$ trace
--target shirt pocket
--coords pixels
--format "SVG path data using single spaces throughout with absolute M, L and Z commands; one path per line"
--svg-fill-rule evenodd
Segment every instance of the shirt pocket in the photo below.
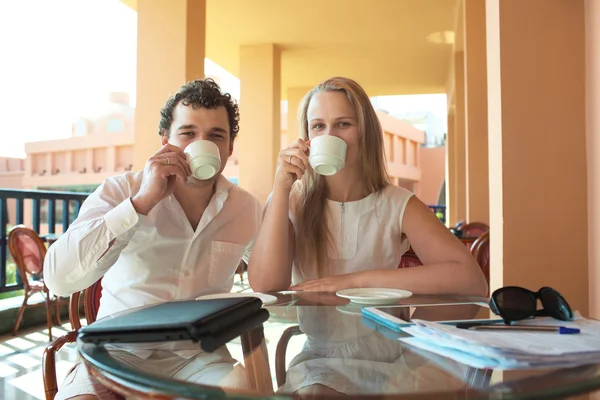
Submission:
M 208 282 L 211 287 L 221 287 L 230 286 L 232 283 L 234 275 L 246 249 L 246 246 L 230 242 L 212 241 L 211 246 L 211 258 Z

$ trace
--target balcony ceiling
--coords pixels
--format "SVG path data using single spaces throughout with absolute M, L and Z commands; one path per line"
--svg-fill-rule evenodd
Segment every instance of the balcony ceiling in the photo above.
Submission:
M 207 31 L 206 56 L 239 77 L 239 46 L 274 42 L 282 49 L 282 94 L 285 98 L 287 87 L 310 87 L 325 78 L 336 75 L 348 76 L 358 80 L 371 95 L 428 93 L 444 93 L 452 49 L 451 44 L 435 44 L 427 40 L 428 35 L 436 32 L 451 31 L 454 27 L 456 0 L 305 0 L 301 1 L 283 0 L 207 0 Z M 121 0 L 135 9 L 136 0 Z

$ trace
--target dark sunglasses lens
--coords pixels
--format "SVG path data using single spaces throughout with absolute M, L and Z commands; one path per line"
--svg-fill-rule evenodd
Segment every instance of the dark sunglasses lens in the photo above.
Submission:
M 531 316 L 535 313 L 536 305 L 536 300 L 528 292 L 518 288 L 504 288 L 495 293 L 495 301 L 497 307 L 501 312 L 506 320 L 518 320 L 527 318 Z
M 549 288 L 545 288 L 541 290 L 540 297 L 544 309 L 548 315 L 557 319 L 565 321 L 572 320 L 573 316 L 572 310 L 564 298 L 558 292 L 553 289 Z

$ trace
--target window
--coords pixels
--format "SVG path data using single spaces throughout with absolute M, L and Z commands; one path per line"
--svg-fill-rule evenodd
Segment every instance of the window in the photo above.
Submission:
M 74 132 L 74 136 L 84 136 L 88 134 L 88 122 L 84 119 L 80 119 L 76 122 Z
M 124 125 L 122 121 L 122 120 L 116 118 L 112 118 L 107 121 L 107 132 L 120 132 L 124 131 Z

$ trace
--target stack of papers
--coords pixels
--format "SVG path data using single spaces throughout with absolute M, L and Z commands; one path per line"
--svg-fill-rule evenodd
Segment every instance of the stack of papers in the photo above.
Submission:
M 420 320 L 413 320 L 416 325 L 402 329 L 413 337 L 400 338 L 399 340 L 421 349 L 427 350 L 475 368 L 506 369 L 520 369 L 574 366 L 600 362 L 600 321 L 586 319 L 577 314 L 574 321 L 566 322 L 548 318 L 538 318 L 526 321 L 520 321 L 518 325 L 545 325 L 562 326 L 581 329 L 580 334 L 561 335 L 556 332 L 532 331 L 513 331 L 473 330 L 459 329 L 454 326 Z

